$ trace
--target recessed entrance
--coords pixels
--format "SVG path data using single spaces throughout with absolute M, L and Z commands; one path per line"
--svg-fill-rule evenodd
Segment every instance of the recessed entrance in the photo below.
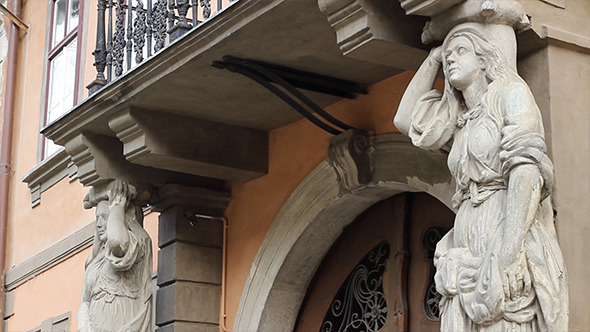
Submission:
M 425 193 L 402 193 L 377 203 L 368 209 L 346 228 L 325 257 L 313 278 L 300 311 L 295 330 L 299 332 L 325 331 L 440 331 L 436 308 L 437 293 L 433 291 L 433 273 L 432 258 L 436 241 L 453 225 L 454 213 L 435 198 Z

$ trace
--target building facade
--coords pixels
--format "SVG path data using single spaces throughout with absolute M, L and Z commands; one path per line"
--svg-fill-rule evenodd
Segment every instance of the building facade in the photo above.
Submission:
M 466 15 L 483 1 L 287 0 L 187 1 L 173 0 L 57 0 L 35 1 L 8 0 L 4 5 L 0 49 L 2 68 L 2 206 L 4 270 L 4 331 L 76 331 L 85 270 L 95 233 L 94 209 L 84 209 L 84 199 L 90 188 L 104 188 L 117 179 L 134 185 L 145 199 L 143 225 L 153 241 L 153 325 L 158 331 L 317 331 L 328 321 L 347 322 L 345 316 L 328 312 L 358 267 L 374 271 L 381 281 L 370 319 L 363 322 L 375 330 L 438 331 L 437 295 L 432 284 L 434 243 L 452 227 L 454 214 L 451 201 L 455 188 L 446 165 L 447 152 L 418 150 L 391 122 L 408 83 L 432 47 L 440 45 L 438 18 L 448 15 Z M 590 330 L 590 319 L 584 309 L 590 290 L 585 283 L 588 251 L 590 203 L 590 48 L 590 2 L 583 0 L 518 0 L 530 20 L 530 26 L 518 30 L 515 63 L 532 92 L 543 116 L 547 146 L 556 171 L 553 204 L 557 233 L 568 269 L 570 288 L 570 331 Z M 365 258 L 378 251 L 384 260 L 372 264 Z M 433 36 L 422 34 L 428 21 Z M 435 86 L 442 90 L 445 82 L 439 78 Z

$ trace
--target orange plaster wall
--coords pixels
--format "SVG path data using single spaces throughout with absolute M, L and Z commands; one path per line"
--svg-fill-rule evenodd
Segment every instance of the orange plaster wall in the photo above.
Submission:
M 8 332 L 27 331 L 39 325 L 46 319 L 66 313 L 71 312 L 70 331 L 77 331 L 77 313 L 80 303 L 84 274 L 84 264 L 90 253 L 91 248 L 87 248 L 74 256 L 16 288 L 14 296 L 14 309 L 15 315 L 8 319 Z M 158 213 L 148 213 L 144 219 L 144 227 L 152 239 L 153 271 L 157 271 L 157 263 Z
M 71 183 L 65 178 L 41 195 L 41 205 L 31 209 L 31 199 L 30 190 L 22 179 L 38 162 L 39 131 L 41 123 L 40 118 L 46 103 L 41 96 L 46 83 L 46 78 L 43 74 L 45 63 L 44 58 L 46 43 L 47 2 L 23 1 L 22 18 L 30 27 L 28 34 L 21 33 L 18 50 L 12 159 L 11 164 L 14 171 L 10 181 L 7 268 L 15 265 L 51 245 L 94 220 L 93 212 L 82 209 L 82 199 L 88 190 L 77 181 Z M 94 60 L 90 54 L 94 47 L 90 41 L 86 45 L 86 56 L 82 65 L 83 72 L 80 89 L 84 91 L 84 86 L 94 78 L 96 72 L 92 64 Z M 94 36 L 96 21 L 95 15 L 88 15 L 88 36 Z M 96 0 L 86 2 L 85 12 L 96 11 Z
M 242 292 L 249 273 L 251 265 L 264 236 L 281 207 L 295 188 L 327 155 L 328 141 L 331 135 L 324 132 L 305 120 L 301 120 L 270 133 L 269 162 L 269 170 L 267 175 L 247 183 L 231 183 L 232 199 L 226 213 L 229 222 L 228 241 L 226 319 L 229 331 L 233 325 Z M 412 73 L 403 73 L 397 76 L 387 79 L 372 86 L 367 96 L 361 96 L 355 100 L 341 100 L 325 109 L 339 119 L 360 129 L 378 134 L 398 132 L 391 122 L 404 90 L 412 76 Z
M 81 296 L 85 261 L 90 253 L 90 247 L 44 273 L 37 276 L 16 289 L 14 296 L 14 314 L 7 322 L 7 332 L 27 331 L 38 326 L 46 319 L 66 313 L 71 311 L 71 320 L 70 331 L 76 331 L 77 323 L 76 318 Z

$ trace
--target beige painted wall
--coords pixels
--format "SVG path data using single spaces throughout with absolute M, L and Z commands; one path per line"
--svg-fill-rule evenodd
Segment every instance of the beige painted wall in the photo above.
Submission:
M 550 46 L 548 50 L 550 102 L 551 106 L 552 158 L 554 164 L 556 189 L 554 200 L 557 213 L 556 225 L 561 247 L 563 251 L 568 269 L 570 285 L 570 308 L 571 314 L 570 331 L 588 331 L 590 327 L 590 317 L 586 308 L 590 297 L 590 287 L 588 287 L 588 269 L 586 263 L 590 261 L 590 95 L 590 55 Z
M 587 18 L 590 11 L 590 1 L 584 0 L 518 0 L 523 6 L 530 17 L 531 15 L 531 22 L 536 31 L 542 24 L 561 29 L 561 30 L 574 33 L 587 37 L 590 36 L 590 19 Z M 563 4 L 566 8 L 561 8 L 550 3 L 559 4 Z

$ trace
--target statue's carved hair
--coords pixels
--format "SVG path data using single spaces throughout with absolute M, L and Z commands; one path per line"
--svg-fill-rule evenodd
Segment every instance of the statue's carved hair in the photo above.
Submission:
M 445 40 L 442 47 L 443 52 L 447 49 L 450 41 L 456 38 L 463 37 L 470 41 L 474 48 L 474 51 L 477 56 L 482 58 L 485 62 L 485 73 L 488 80 L 493 81 L 508 82 L 516 80 L 520 81 L 521 80 L 517 73 L 509 66 L 505 59 L 505 57 L 496 46 L 489 42 L 487 38 L 480 32 L 476 29 L 471 27 L 465 27 L 452 32 Z M 445 67 L 445 76 L 447 76 L 446 69 L 446 64 Z

